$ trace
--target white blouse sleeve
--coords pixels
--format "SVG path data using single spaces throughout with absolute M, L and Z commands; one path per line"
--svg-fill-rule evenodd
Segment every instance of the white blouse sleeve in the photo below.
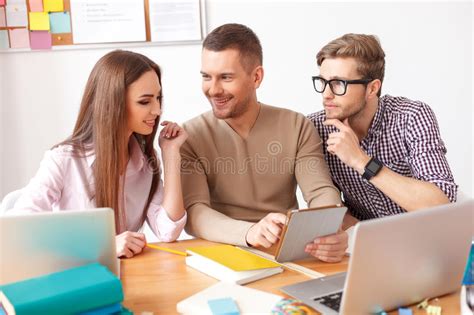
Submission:
M 182 218 L 176 221 L 171 220 L 168 215 L 166 211 L 162 206 L 164 186 L 163 188 L 163 182 L 160 178 L 160 182 L 147 211 L 147 221 L 149 225 L 155 234 L 161 241 L 166 242 L 171 242 L 177 239 L 184 228 L 187 218 L 186 211 Z

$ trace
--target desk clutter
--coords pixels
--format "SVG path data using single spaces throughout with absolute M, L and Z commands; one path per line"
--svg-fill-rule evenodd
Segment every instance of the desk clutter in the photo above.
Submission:
M 298 300 L 281 298 L 281 296 L 242 286 L 230 283 L 222 282 L 218 283 L 199 292 L 181 301 L 177 305 L 177 311 L 182 314 L 237 315 L 242 314 L 261 314 L 284 315 L 303 315 L 315 313 L 311 309 Z
M 115 314 L 133 314 L 120 304 L 124 298 L 121 281 L 104 266 L 97 263 L 93 263 L 29 279 L 0 286 L 0 314 L 16 315 L 29 314 L 80 314 L 84 315 Z
M 233 283 L 223 282 L 219 282 L 177 303 L 176 310 L 182 314 L 219 314 L 223 310 L 230 309 L 235 311 L 235 307 L 230 305 L 236 304 L 239 314 L 269 314 L 273 308 L 282 298 L 281 296 L 242 286 Z M 212 308 L 211 308 L 208 301 L 211 301 Z M 224 299 L 220 302 L 215 301 L 220 299 Z

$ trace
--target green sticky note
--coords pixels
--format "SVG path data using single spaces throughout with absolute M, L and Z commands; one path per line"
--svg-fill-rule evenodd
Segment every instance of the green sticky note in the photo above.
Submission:
M 7 49 L 9 48 L 9 44 L 8 31 L 6 30 L 0 30 L 0 49 Z
M 70 15 L 69 12 L 57 12 L 55 13 L 51 13 L 49 14 L 51 29 L 51 33 L 55 34 L 60 33 L 70 33 L 71 31 Z

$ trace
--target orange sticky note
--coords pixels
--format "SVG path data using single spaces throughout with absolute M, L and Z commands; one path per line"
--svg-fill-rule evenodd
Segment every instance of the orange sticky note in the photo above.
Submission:
M 43 10 L 43 4 L 42 0 L 29 0 L 30 13 L 31 12 L 42 12 Z
M 47 12 L 59 12 L 64 11 L 64 9 L 63 0 L 44 0 L 43 3 L 44 11 Z
M 29 13 L 30 25 L 30 30 L 48 31 L 50 28 L 49 16 L 47 12 L 31 12 Z
M 13 48 L 29 48 L 30 46 L 29 37 L 29 33 L 28 29 L 24 28 L 20 28 L 22 29 L 11 29 L 9 30 L 10 42 L 10 47 Z

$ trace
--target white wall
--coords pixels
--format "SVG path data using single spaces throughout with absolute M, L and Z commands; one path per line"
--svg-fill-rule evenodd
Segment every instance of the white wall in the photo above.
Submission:
M 244 23 L 253 28 L 262 41 L 264 52 L 265 79 L 259 91 L 259 101 L 308 113 L 322 109 L 320 96 L 313 91 L 310 76 L 318 73 L 314 54 L 328 41 L 348 32 L 378 34 L 387 56 L 386 78 L 382 92 L 424 101 L 431 105 L 437 115 L 443 138 L 448 148 L 448 158 L 458 184 L 469 194 L 474 195 L 472 180 L 473 171 L 472 94 L 472 25 L 473 11 L 471 2 L 449 2 L 391 3 L 365 2 L 267 1 L 215 1 L 207 1 L 207 22 L 210 30 L 223 23 L 232 22 Z M 0 54 L 0 148 L 0 197 L 10 191 L 24 186 L 35 173 L 45 150 L 68 136 L 72 129 L 87 76 L 96 61 L 111 48 L 38 52 L 23 52 Z M 164 118 L 182 122 L 208 109 L 208 105 L 200 90 L 200 45 L 140 47 L 131 49 L 151 57 L 162 66 L 165 107 Z

